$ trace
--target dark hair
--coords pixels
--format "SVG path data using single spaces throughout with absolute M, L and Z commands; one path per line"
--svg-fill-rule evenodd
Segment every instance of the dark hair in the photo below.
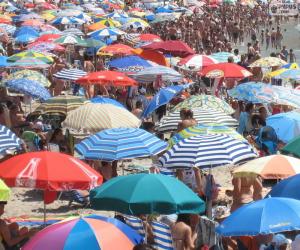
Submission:
M 188 109 L 187 111 L 186 109 L 186 112 L 184 114 L 185 119 L 193 119 L 193 111 Z
M 154 249 L 151 245 L 142 243 L 141 244 L 135 245 L 132 250 L 154 250 Z
M 178 214 L 177 221 L 175 222 L 182 222 L 188 225 L 190 225 L 190 214 Z
M 141 108 L 142 106 L 142 102 L 141 101 L 137 101 L 136 104 L 136 108 Z
M 53 133 L 51 137 L 50 142 L 54 140 L 58 133 L 62 132 L 62 129 L 60 128 L 56 128 Z
M 254 106 L 253 103 L 247 103 L 245 107 L 245 112 L 249 112 L 252 108 L 253 109 Z
M 3 114 L 5 110 L 3 105 L 1 103 L 0 105 L 0 114 Z

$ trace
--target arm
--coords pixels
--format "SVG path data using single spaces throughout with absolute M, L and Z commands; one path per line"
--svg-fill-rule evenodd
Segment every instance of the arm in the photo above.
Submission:
M 263 187 L 262 182 L 262 180 L 260 176 L 257 176 L 254 182 L 253 188 L 254 190 L 254 200 L 259 200 L 263 198 L 262 191 Z
M 198 194 L 201 195 L 203 194 L 203 191 L 202 182 L 200 169 L 196 167 L 193 167 L 194 173 L 195 173 L 195 177 L 196 181 Z
M 11 235 L 11 233 L 8 226 L 7 225 L 3 220 L 1 220 L 0 225 L 0 232 L 3 239 L 8 246 L 11 247 L 17 244 L 23 240 L 24 239 L 28 237 L 30 237 L 31 233 L 29 233 L 12 238 Z
M 190 249 L 194 249 L 195 248 L 194 241 L 191 228 L 188 225 L 185 233 L 185 244 L 186 248 L 190 250 Z

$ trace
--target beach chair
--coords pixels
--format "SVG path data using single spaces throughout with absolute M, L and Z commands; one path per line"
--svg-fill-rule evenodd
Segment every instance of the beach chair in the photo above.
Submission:
M 139 234 L 144 238 L 145 238 L 145 234 L 146 235 L 144 227 L 143 222 L 140 218 L 134 216 L 124 215 L 124 217 L 126 224 L 136 231 Z
M 173 243 L 172 238 L 171 231 L 170 227 L 166 224 L 160 222 L 154 221 L 152 221 L 151 224 L 153 234 L 154 238 L 154 248 L 158 250 L 173 250 Z
M 90 205 L 89 198 L 88 200 L 89 196 L 90 195 L 85 196 L 81 195 L 77 190 L 73 190 L 65 192 L 65 194 L 68 198 L 69 199 L 69 203 L 68 206 L 70 207 L 74 201 L 75 202 L 78 203 L 84 206 L 84 207 L 88 207 Z

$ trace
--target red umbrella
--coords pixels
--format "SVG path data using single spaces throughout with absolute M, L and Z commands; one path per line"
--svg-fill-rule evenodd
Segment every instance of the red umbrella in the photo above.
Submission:
M 61 35 L 57 34 L 45 34 L 41 36 L 34 42 L 50 42 L 55 40 L 61 37 Z
M 240 78 L 242 79 L 251 76 L 253 74 L 244 68 L 236 64 L 232 63 L 218 63 L 220 64 L 216 64 L 205 67 L 203 70 L 198 73 L 199 75 L 204 76 L 210 78 Z
M 101 48 L 98 52 L 98 54 L 103 54 L 120 55 L 133 55 L 133 48 L 129 46 L 122 44 L 112 44 L 114 45 L 109 45 Z
M 155 42 L 148 45 L 142 46 L 143 49 L 158 50 L 166 54 L 170 54 L 174 56 L 185 57 L 190 55 L 195 54 L 195 51 L 192 49 L 185 43 L 181 41 L 177 40 L 167 40 L 169 41 Z
M 96 72 L 93 72 L 76 80 L 77 83 L 85 85 L 86 84 L 98 84 L 114 86 L 133 86 L 137 85 L 137 82 L 133 79 L 120 72 L 114 71 L 100 71 Z
M 159 42 L 163 40 L 158 36 L 153 34 L 146 33 L 148 34 L 141 34 L 139 37 L 140 40 L 142 41 L 146 41 Z
M 32 152 L 15 156 L 7 160 L 0 164 L 0 178 L 3 179 L 8 186 L 17 187 L 26 187 L 46 190 L 49 191 L 57 191 L 77 189 L 84 190 L 88 190 L 101 184 L 103 180 L 102 176 L 96 171 L 88 165 L 78 159 L 68 155 L 56 152 L 44 151 Z

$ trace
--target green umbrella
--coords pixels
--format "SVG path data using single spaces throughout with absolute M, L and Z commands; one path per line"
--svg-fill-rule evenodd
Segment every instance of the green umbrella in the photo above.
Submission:
M 85 47 L 86 45 L 86 44 L 85 40 L 75 35 L 64 35 L 66 36 L 61 36 L 61 37 L 55 40 L 54 39 L 54 43 L 60 44 L 75 45 L 81 46 Z
M 195 213 L 198 214 L 205 210 L 205 203 L 189 188 L 183 183 L 175 178 L 159 174 L 131 174 L 133 175 L 121 176 L 112 179 L 100 186 L 90 191 L 90 200 L 93 209 L 100 210 L 106 210 L 115 211 L 130 215 L 153 214 Z
M 90 47 L 92 48 L 99 47 L 101 48 L 107 45 L 102 41 L 90 38 L 85 41 L 86 43 L 86 47 Z
M 300 137 L 298 137 L 296 138 L 284 146 L 281 150 L 281 151 L 283 154 L 292 155 L 296 157 L 299 157 L 300 159 Z

